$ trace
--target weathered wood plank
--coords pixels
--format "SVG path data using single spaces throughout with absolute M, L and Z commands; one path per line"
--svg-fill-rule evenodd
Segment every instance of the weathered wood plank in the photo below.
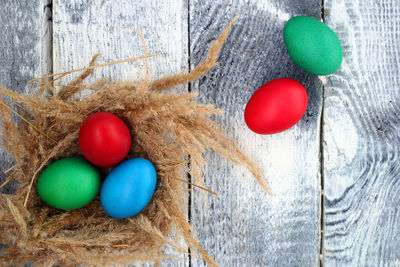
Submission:
M 137 1 L 133 0 L 113 1 L 91 1 L 75 0 L 73 1 L 54 1 L 53 13 L 54 33 L 54 72 L 60 72 L 79 67 L 86 66 L 94 54 L 98 53 L 102 54 L 101 62 L 110 62 L 115 60 L 128 58 L 143 55 L 142 44 L 135 31 L 122 27 L 129 26 L 141 30 L 147 42 L 148 52 L 157 55 L 149 60 L 151 79 L 159 78 L 167 74 L 179 72 L 188 71 L 188 61 L 187 4 L 182 1 Z M 105 77 L 111 80 L 138 80 L 138 66 L 141 66 L 141 75 L 145 75 L 143 62 L 130 62 L 94 70 L 92 80 L 101 77 Z M 179 266 L 188 266 L 188 256 L 186 260 L 166 261 L 162 265 Z M 189 86 L 183 85 L 177 89 L 187 91 Z M 165 250 L 170 254 L 175 250 Z M 183 254 L 176 253 L 181 259 Z
M 400 121 L 398 115 L 400 111 L 400 29 L 400 5 L 399 1 L 376 1 L 324 0 L 328 14 L 325 18 L 327 24 L 335 30 L 342 42 L 344 53 L 344 61 L 338 72 L 331 76 L 325 89 L 324 124 L 324 151 L 325 229 L 323 250 L 325 255 L 324 262 L 326 266 L 400 266 L 400 260 L 400 190 L 400 169 L 399 165 Z
M 34 86 L 27 83 L 28 80 L 48 73 L 51 69 L 51 20 L 50 22 L 51 12 L 49 6 L 49 0 L 19 1 L 6 0 L 2 0 L 0 6 L 0 84 L 5 87 L 20 92 L 30 92 Z M 6 176 L 3 172 L 13 165 L 13 161 L 0 146 L 0 184 L 5 181 Z M 11 192 L 16 185 L 13 179 L 8 185 L 1 190 L 3 192 Z
M 86 1 L 75 0 L 66 2 L 62 1 L 54 1 L 54 60 L 53 64 L 55 72 L 86 66 L 95 53 L 99 53 L 103 56 L 99 60 L 106 62 L 138 56 L 143 54 L 142 44 L 140 39 L 134 30 L 125 28 L 129 27 L 140 30 L 146 40 L 149 52 L 157 55 L 149 60 L 151 71 L 151 78 L 159 77 L 166 74 L 188 70 L 187 41 L 187 4 L 170 0 L 161 2 L 155 1 L 149 1 L 143 2 L 126 0 L 117 2 L 106 2 L 90 3 Z M 137 80 L 139 75 L 144 75 L 143 61 L 126 63 L 111 66 L 95 70 L 92 79 L 104 77 L 115 80 Z M 183 86 L 181 90 L 187 90 L 187 86 Z
M 320 240 L 320 201 L 319 124 L 321 112 L 322 85 L 319 79 L 300 70 L 290 59 L 283 45 L 282 32 L 284 24 L 292 15 L 308 15 L 320 18 L 321 10 L 320 1 L 232 1 L 228 3 L 221 1 L 190 0 L 190 14 L 190 55 L 192 68 L 205 58 L 206 49 L 236 13 L 240 15 L 222 51 L 219 65 L 198 82 L 193 83 L 192 89 L 199 91 L 201 101 L 212 103 L 225 110 L 225 114 L 218 119 L 228 135 L 234 138 L 242 149 L 264 169 L 268 181 L 275 196 L 268 196 L 246 171 L 220 158 L 213 153 L 209 153 L 207 159 L 208 165 L 205 177 L 208 188 L 219 193 L 219 197 L 208 195 L 209 215 L 202 199 L 201 192 L 195 188 L 192 199 L 191 222 L 196 230 L 201 243 L 211 254 L 221 266 L 317 266 Z M 263 84 L 273 79 L 287 77 L 296 79 L 304 85 L 309 95 L 309 107 L 301 122 L 293 128 L 281 134 L 266 136 L 256 135 L 245 126 L 243 114 L 246 103 L 254 91 Z M 200 260 L 192 258 L 193 266 L 204 266 Z

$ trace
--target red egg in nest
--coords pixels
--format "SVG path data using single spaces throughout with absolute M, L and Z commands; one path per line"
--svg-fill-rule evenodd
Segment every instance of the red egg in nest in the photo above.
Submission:
M 123 160 L 127 155 L 130 149 L 131 143 L 131 134 L 126 124 L 118 117 L 112 113 L 104 112 L 97 112 L 85 119 L 81 126 L 79 134 L 79 144 L 81 152 L 88 161 L 99 167 L 110 167 L 114 166 Z
M 254 93 L 248 102 L 244 113 L 245 121 L 248 127 L 254 132 L 260 134 L 272 134 L 284 131 L 295 125 L 303 116 L 306 110 L 308 102 L 308 98 L 306 90 L 300 83 L 295 80 L 287 78 L 279 78 L 271 81 L 263 85 Z

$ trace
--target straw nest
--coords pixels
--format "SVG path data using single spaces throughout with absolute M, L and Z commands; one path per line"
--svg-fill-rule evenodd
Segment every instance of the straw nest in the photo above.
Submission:
M 194 101 L 195 93 L 165 94 L 163 90 L 197 79 L 217 64 L 218 54 L 232 26 L 233 20 L 210 48 L 207 58 L 188 74 L 175 74 L 152 82 L 147 78 L 133 82 L 110 82 L 102 79 L 90 84 L 83 85 L 84 79 L 89 76 L 93 69 L 108 64 L 94 65 L 96 55 L 90 64 L 76 80 L 56 90 L 57 80 L 74 71 L 38 78 L 33 81 L 41 86 L 34 92 L 24 96 L 0 86 L 0 107 L 2 138 L 2 145 L 15 160 L 15 165 L 9 172 L 9 176 L 2 186 L 12 179 L 16 179 L 20 184 L 15 194 L 0 194 L 0 243 L 5 244 L 0 256 L 0 265 L 20 264 L 31 262 L 39 266 L 58 264 L 65 266 L 93 266 L 115 264 L 127 264 L 136 261 L 151 261 L 158 265 L 163 259 L 174 256 L 161 252 L 165 246 L 170 246 L 182 253 L 188 253 L 187 246 L 192 255 L 201 258 L 211 266 L 218 265 L 194 238 L 194 231 L 186 218 L 185 203 L 189 173 L 194 186 L 202 188 L 202 173 L 205 163 L 202 155 L 207 150 L 212 150 L 249 170 L 267 192 L 268 188 L 262 177 L 261 170 L 238 149 L 235 143 L 224 135 L 216 123 L 210 119 L 210 115 L 221 114 L 220 110 L 211 105 L 200 104 Z M 114 113 L 125 121 L 133 134 L 129 158 L 140 156 L 149 159 L 156 167 L 158 175 L 157 188 L 152 200 L 142 213 L 129 219 L 120 220 L 109 217 L 102 209 L 98 198 L 85 207 L 75 210 L 62 211 L 46 206 L 38 197 L 35 190 L 35 180 L 42 169 L 54 160 L 66 157 L 80 157 L 78 134 L 81 123 L 90 113 L 104 111 Z M 87 97 L 76 97 L 77 93 L 87 88 L 93 92 Z M 184 240 L 186 248 L 178 245 L 178 240 Z M 45 81 L 49 76 L 53 76 L 52 81 Z M 150 57 L 145 50 L 144 58 Z

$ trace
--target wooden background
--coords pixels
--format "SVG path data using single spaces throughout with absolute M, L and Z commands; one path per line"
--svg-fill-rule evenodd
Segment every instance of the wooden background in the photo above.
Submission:
M 123 1 L 0 0 L 0 84 L 21 92 L 28 92 L 33 89 L 26 81 L 47 73 L 64 71 L 86 66 L 94 53 L 102 53 L 101 63 L 142 55 L 140 40 L 134 32 L 122 27 L 131 26 L 140 29 L 147 41 L 149 52 L 158 55 L 150 60 L 152 79 L 176 72 L 187 72 L 204 58 L 211 43 L 235 14 L 240 14 L 220 56 L 220 65 L 198 81 L 178 88 L 183 91 L 199 91 L 199 101 L 213 104 L 225 110 L 225 114 L 217 119 L 227 132 L 251 158 L 263 167 L 274 197 L 267 196 L 246 171 L 211 153 L 207 154 L 208 169 L 204 177 L 208 188 L 219 193 L 219 197 L 208 195 L 209 209 L 205 208 L 199 191 L 195 189 L 188 197 L 188 215 L 200 241 L 221 266 L 400 266 L 400 182 L 399 167 L 400 61 L 400 2 L 396 0 L 263 0 L 231 1 L 179 0 Z M 256 135 L 247 129 L 243 117 L 244 108 L 252 93 L 264 83 L 281 76 L 296 79 L 304 85 L 309 95 L 309 106 L 303 119 L 294 127 L 283 133 L 267 136 Z M 294 15 L 306 15 L 321 19 L 336 32 L 343 45 L 344 59 L 339 71 L 327 77 L 318 77 L 302 71 L 291 61 L 283 45 L 282 30 L 285 22 Z M 106 77 L 115 80 L 137 79 L 140 63 L 126 63 L 96 70 L 93 78 Z M 203 262 L 195 258 L 186 257 L 184 261 L 166 261 L 164 266 L 205 266 Z M 3 171 L 13 164 L 0 148 L 0 166 Z M 0 192 L 12 192 L 17 183 L 12 182 Z M 1 174 L 0 182 L 4 181 L 6 175 Z

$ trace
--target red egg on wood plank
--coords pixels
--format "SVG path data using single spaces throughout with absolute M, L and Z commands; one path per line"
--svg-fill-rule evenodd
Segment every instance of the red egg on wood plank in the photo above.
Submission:
M 295 125 L 303 116 L 306 110 L 308 102 L 308 98 L 306 90 L 300 83 L 295 80 L 287 78 L 281 78 L 270 81 L 259 88 L 251 97 L 246 106 L 244 115 L 247 126 L 254 132 L 260 134 L 272 134 L 284 131 Z

